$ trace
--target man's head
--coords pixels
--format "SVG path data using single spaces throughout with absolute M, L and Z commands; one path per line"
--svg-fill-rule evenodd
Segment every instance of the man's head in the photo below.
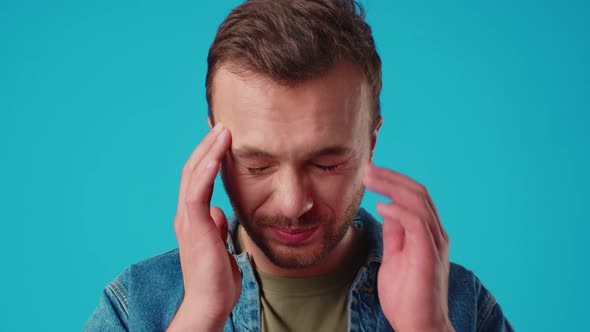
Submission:
M 375 129 L 380 120 L 380 108 L 379 97 L 382 85 L 381 76 L 381 60 L 376 50 L 370 26 L 364 21 L 364 12 L 361 5 L 352 0 L 250 0 L 233 10 L 220 26 L 209 51 L 206 81 L 206 95 L 209 108 L 209 116 L 214 119 L 212 96 L 215 88 L 213 79 L 220 68 L 225 67 L 237 73 L 244 72 L 255 73 L 282 85 L 291 86 L 322 75 L 343 60 L 351 61 L 362 72 L 369 87 L 371 130 Z
M 353 1 L 251 0 L 235 9 L 222 24 L 211 47 L 208 59 L 207 97 L 211 122 L 221 121 L 232 133 L 232 147 L 224 162 L 223 181 L 234 209 L 249 237 L 273 264 L 282 268 L 302 268 L 312 266 L 327 258 L 350 237 L 350 224 L 358 209 L 364 190 L 362 183 L 363 166 L 370 160 L 380 122 L 379 97 L 381 86 L 381 68 L 369 27 L 363 20 L 362 10 Z

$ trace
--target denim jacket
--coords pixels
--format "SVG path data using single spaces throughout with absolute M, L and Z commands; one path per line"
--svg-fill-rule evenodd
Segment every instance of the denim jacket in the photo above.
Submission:
M 178 250 L 176 249 L 132 265 L 103 290 L 99 304 L 87 322 L 84 331 L 164 331 L 172 319 L 183 298 L 184 288 Z M 353 223 L 361 232 L 369 246 L 368 255 L 349 291 L 348 300 L 348 331 L 394 331 L 382 312 L 376 288 L 377 274 L 382 258 L 383 245 L 382 240 L 382 226 L 367 212 L 361 208 Z M 449 316 L 452 324 L 457 332 L 468 331 L 514 331 L 492 295 L 472 272 L 459 265 L 451 263 L 448 294 Z M 226 247 L 234 256 L 242 273 L 242 293 L 226 322 L 223 332 L 238 331 L 261 331 L 261 309 L 258 284 L 251 264 L 246 253 L 236 255 L 231 235 L 239 222 L 231 217 Z

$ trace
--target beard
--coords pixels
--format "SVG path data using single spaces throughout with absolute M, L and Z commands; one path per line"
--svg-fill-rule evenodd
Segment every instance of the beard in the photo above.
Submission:
M 241 225 L 254 243 L 274 265 L 281 268 L 292 269 L 299 269 L 314 266 L 325 260 L 343 239 L 352 225 L 352 221 L 357 214 L 364 192 L 364 187 L 362 183 L 358 186 L 353 195 L 345 204 L 345 208 L 341 215 L 330 215 L 315 213 L 313 208 L 297 219 L 293 219 L 280 215 L 266 215 L 256 213 L 249 217 L 240 207 L 239 203 L 234 197 L 224 181 L 230 202 Z M 290 246 L 280 243 L 264 233 L 269 232 L 271 227 L 307 229 L 317 227 L 318 234 L 320 238 L 306 244 L 294 246 Z

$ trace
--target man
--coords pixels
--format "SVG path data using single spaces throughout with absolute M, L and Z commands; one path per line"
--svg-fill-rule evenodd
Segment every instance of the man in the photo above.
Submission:
M 87 323 L 86 330 L 255 331 L 493 331 L 513 330 L 492 296 L 470 271 L 449 262 L 449 240 L 426 188 L 404 175 L 371 164 L 382 119 L 380 114 L 381 66 L 369 26 L 364 22 L 362 11 L 353 1 L 321 0 L 251 0 L 236 8 L 221 25 L 209 53 L 206 83 L 210 130 L 184 165 L 174 228 L 180 248 L 131 266 L 104 290 L 100 304 Z M 223 211 L 210 205 L 213 182 L 219 170 L 236 216 L 228 222 Z M 376 205 L 383 226 L 359 206 L 366 188 L 390 198 L 391 202 Z

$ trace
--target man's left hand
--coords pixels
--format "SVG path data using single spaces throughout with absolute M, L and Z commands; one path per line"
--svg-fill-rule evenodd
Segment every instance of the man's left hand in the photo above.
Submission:
M 363 181 L 367 189 L 383 195 L 391 199 L 391 203 L 377 203 L 377 212 L 383 219 L 383 259 L 378 274 L 377 284 L 381 306 L 386 318 L 397 332 L 413 331 L 454 331 L 448 316 L 448 283 L 450 266 L 449 259 L 449 238 L 442 225 L 434 205 L 425 187 L 410 178 L 396 172 L 370 164 L 366 167 Z

